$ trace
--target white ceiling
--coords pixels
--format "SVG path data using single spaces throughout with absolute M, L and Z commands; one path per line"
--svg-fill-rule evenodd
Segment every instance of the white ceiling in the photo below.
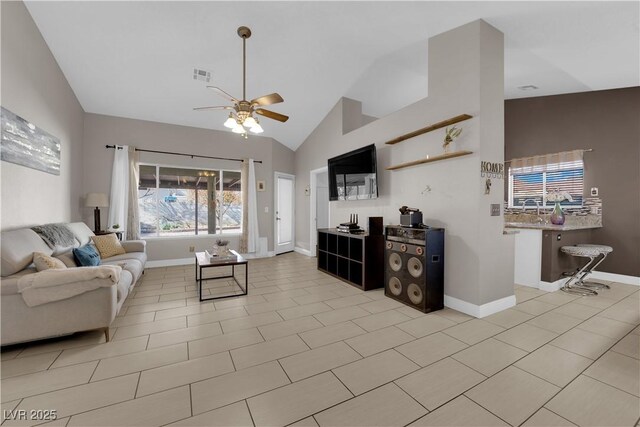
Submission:
M 279 92 L 286 101 L 271 108 L 292 118 L 284 124 L 263 118 L 264 135 L 272 137 L 295 150 L 343 95 L 363 102 L 363 113 L 379 118 L 427 96 L 427 38 L 481 17 L 505 33 L 505 99 L 597 90 L 640 85 L 639 2 L 238 2 L 27 2 L 28 8 L 85 111 L 95 113 L 221 130 L 225 112 L 193 112 L 192 107 L 226 103 L 191 77 L 194 66 L 212 71 L 212 83 L 241 98 L 241 39 L 235 34 L 238 26 L 247 25 L 254 34 L 247 42 L 247 98 Z M 538 85 L 538 91 L 521 91 L 517 86 Z

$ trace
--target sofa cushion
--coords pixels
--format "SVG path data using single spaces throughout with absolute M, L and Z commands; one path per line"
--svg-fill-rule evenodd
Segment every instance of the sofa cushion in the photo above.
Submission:
M 131 273 L 133 277 L 133 283 L 136 283 L 142 274 L 144 268 L 144 264 L 140 261 L 133 258 L 117 260 L 112 259 L 117 257 L 112 257 L 107 260 L 102 262 L 102 264 L 111 265 L 118 265 L 123 268 L 123 271 L 127 271 Z
M 33 265 L 28 268 L 24 269 L 17 273 L 13 275 L 7 277 L 3 277 L 0 281 L 0 291 L 1 296 L 18 294 L 18 282 L 21 277 L 27 274 L 33 274 L 37 272 L 37 271 Z
M 147 261 L 147 257 L 146 253 L 142 252 L 128 252 L 128 253 L 111 257 L 103 261 L 106 263 L 110 263 L 114 261 L 120 261 L 118 262 L 126 261 L 132 259 L 139 261 L 141 265 L 145 265 Z
M 92 230 L 83 222 L 77 222 L 73 223 L 67 224 L 67 226 L 72 232 L 75 236 L 75 238 L 79 241 L 79 245 L 83 246 L 91 242 L 91 237 L 95 235 Z
M 72 251 L 69 251 L 62 254 L 56 255 L 55 258 L 56 258 L 63 262 L 67 268 L 79 267 L 78 266 L 78 264 L 77 264 L 73 255 Z
M 50 269 L 66 269 L 67 267 L 60 259 L 50 256 L 40 252 L 35 252 L 33 258 L 33 262 L 35 266 L 37 271 L 42 271 Z
M 109 258 L 116 255 L 120 255 L 126 253 L 120 242 L 115 234 L 108 234 L 104 235 L 90 237 L 94 243 L 100 254 L 101 258 Z
M 127 253 L 134 252 L 145 252 L 146 250 L 146 241 L 142 240 L 128 240 L 130 241 L 126 241 L 120 242 Z
M 33 260 L 33 252 L 41 252 L 47 255 L 51 255 L 52 251 L 39 235 L 32 230 L 27 228 L 10 231 L 2 231 L 0 239 L 2 243 L 1 254 L 1 268 L 0 275 L 4 277 L 12 275 L 22 270 L 31 264 Z
M 128 296 L 131 287 L 133 283 L 133 276 L 131 272 L 124 269 L 123 268 L 120 278 L 119 282 L 117 284 L 117 301 L 119 302 Z
M 95 266 L 100 265 L 101 260 L 99 255 L 97 251 L 94 246 L 90 245 L 85 245 L 79 248 L 73 249 L 73 255 L 77 264 L 81 266 Z

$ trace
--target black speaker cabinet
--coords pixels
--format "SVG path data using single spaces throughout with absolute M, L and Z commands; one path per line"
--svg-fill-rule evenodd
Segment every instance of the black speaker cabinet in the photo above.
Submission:
M 426 313 L 442 309 L 444 305 L 444 229 L 427 229 L 424 243 L 411 238 L 411 243 L 399 241 L 387 240 L 385 247 L 385 295 L 416 309 Z
M 368 220 L 368 231 L 369 235 L 383 235 L 384 231 L 383 224 L 383 217 L 369 217 Z

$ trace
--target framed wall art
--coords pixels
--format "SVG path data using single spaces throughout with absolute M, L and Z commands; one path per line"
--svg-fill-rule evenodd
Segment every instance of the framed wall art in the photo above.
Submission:
M 61 144 L 59 139 L 3 107 L 1 107 L 1 124 L 2 134 L 0 146 L 0 156 L 1 160 L 56 175 L 60 175 Z

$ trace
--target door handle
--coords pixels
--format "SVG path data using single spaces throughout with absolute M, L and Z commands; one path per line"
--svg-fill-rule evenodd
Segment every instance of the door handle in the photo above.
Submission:
M 277 218 L 276 216 L 276 220 L 279 221 L 282 219 L 278 217 Z

